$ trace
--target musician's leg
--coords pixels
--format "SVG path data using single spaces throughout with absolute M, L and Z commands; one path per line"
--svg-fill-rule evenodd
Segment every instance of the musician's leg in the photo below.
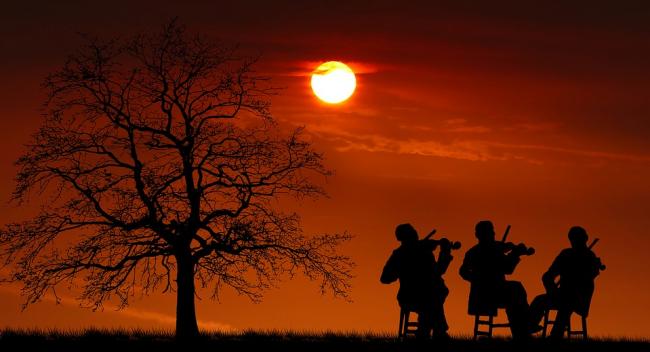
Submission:
M 571 310 L 564 307 L 560 307 L 557 313 L 550 336 L 553 338 L 561 338 L 563 337 L 569 323 L 569 320 L 571 316 Z
M 432 312 L 432 320 L 433 336 L 434 338 L 439 337 L 437 338 L 444 337 L 448 337 L 447 332 L 449 328 L 445 315 L 444 308 L 444 301 L 438 301 L 434 306 Z
M 529 329 L 529 309 L 526 292 L 522 284 L 516 281 L 505 281 L 503 292 L 505 299 L 506 297 L 505 306 L 513 338 L 525 338 L 530 336 Z
M 536 297 L 530 304 L 530 321 L 529 325 L 531 328 L 536 327 L 539 325 L 545 313 L 549 306 L 549 296 L 546 294 L 541 294 Z
M 431 331 L 433 327 L 433 323 L 434 315 L 431 308 L 428 307 L 419 311 L 418 312 L 418 328 L 416 333 L 417 337 L 422 339 L 431 337 Z

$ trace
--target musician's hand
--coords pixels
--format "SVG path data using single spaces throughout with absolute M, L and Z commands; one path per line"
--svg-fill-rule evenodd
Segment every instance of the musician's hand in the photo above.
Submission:
M 440 238 L 440 243 L 441 251 L 450 252 L 452 248 L 451 243 L 448 239 L 444 238 L 442 238 L 441 240 Z
M 549 296 L 553 296 L 557 294 L 558 288 L 557 284 L 553 285 L 545 285 L 546 292 Z
M 514 246 L 513 251 L 513 253 L 517 256 L 521 256 L 525 254 L 527 252 L 525 244 L 521 243 L 517 244 L 519 245 Z
M 558 284 L 557 280 L 552 277 L 547 273 L 545 273 L 542 278 L 542 282 L 546 292 L 550 295 L 556 292 L 558 288 Z

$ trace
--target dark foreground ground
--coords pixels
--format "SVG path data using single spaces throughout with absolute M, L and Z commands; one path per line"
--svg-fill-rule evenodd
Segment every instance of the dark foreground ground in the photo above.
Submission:
M 650 352 L 650 340 L 606 339 L 592 339 L 588 341 L 580 341 L 576 340 L 555 342 L 541 339 L 536 339 L 523 343 L 514 342 L 507 339 L 499 339 L 475 341 L 465 337 L 457 337 L 443 343 L 432 341 L 421 342 L 410 339 L 406 341 L 399 341 L 392 335 L 383 335 L 372 333 L 308 333 L 274 332 L 212 333 L 207 333 L 193 341 L 177 341 L 171 332 L 157 331 L 88 329 L 83 331 L 4 330 L 0 334 L 0 351 L 49 351 L 85 351 L 94 352 L 105 351 L 124 352 L 209 351 L 221 351 L 246 352 L 250 351 L 315 352 L 343 352 L 384 351 L 388 352 L 419 351 L 479 352 L 496 351 L 501 352 L 518 351 L 547 351 L 552 352 L 573 351 L 596 352 L 602 351 L 615 352 L 638 351 Z

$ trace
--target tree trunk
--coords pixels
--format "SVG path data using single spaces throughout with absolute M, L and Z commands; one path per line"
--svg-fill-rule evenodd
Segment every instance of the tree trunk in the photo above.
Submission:
M 189 255 L 185 256 L 180 255 L 176 257 L 177 261 L 177 300 L 176 323 L 176 334 L 177 338 L 192 338 L 198 336 L 199 333 L 195 309 L 195 296 L 194 273 L 194 263 Z

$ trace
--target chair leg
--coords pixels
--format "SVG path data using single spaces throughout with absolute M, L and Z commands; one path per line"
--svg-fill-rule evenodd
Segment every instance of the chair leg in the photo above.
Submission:
M 408 333 L 408 329 L 409 325 L 411 312 L 409 311 L 407 311 L 405 315 L 404 330 L 404 337 L 406 337 Z
M 489 323 L 488 334 L 488 338 L 492 339 L 493 329 L 493 317 L 491 314 L 488 319 Z
M 398 338 L 403 338 L 404 336 L 404 322 L 405 314 L 403 310 L 401 312 L 400 310 L 400 315 L 398 331 Z
M 543 325 L 542 338 L 546 338 L 547 335 L 547 331 L 549 323 L 549 318 L 550 310 L 546 310 L 544 316 L 543 321 Z

